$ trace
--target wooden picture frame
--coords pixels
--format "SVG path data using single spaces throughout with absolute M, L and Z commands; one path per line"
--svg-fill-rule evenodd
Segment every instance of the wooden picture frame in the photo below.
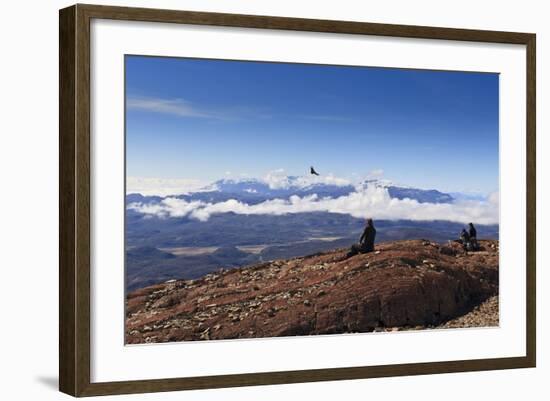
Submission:
M 338 21 L 162 10 L 89 5 L 77 5 L 60 10 L 59 20 L 60 34 L 60 94 L 59 113 L 60 133 L 59 252 L 60 256 L 59 329 L 59 387 L 62 392 L 75 396 L 86 396 L 258 385 L 355 379 L 396 376 L 534 367 L 536 362 L 536 276 L 535 269 L 536 237 L 535 70 L 535 56 L 536 38 L 534 34 Z M 526 357 L 516 357 L 388 365 L 258 373 L 94 383 L 90 380 L 91 345 L 90 320 L 90 122 L 90 20 L 102 19 L 199 25 L 383 36 L 526 45 L 527 94 L 527 116 L 526 120 L 527 144 L 527 181 L 526 306 Z

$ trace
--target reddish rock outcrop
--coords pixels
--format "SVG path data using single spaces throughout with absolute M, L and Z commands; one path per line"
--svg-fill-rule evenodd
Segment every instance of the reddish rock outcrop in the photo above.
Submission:
M 464 252 L 458 243 L 442 245 L 422 240 L 410 240 L 379 244 L 373 253 L 357 255 L 346 259 L 346 250 L 339 250 L 295 259 L 274 261 L 248 267 L 210 274 L 198 280 L 172 281 L 134 291 L 127 296 L 126 343 L 133 343 L 242 338 L 359 332 L 389 329 L 436 326 L 465 313 L 488 298 L 498 294 L 498 241 L 480 241 L 481 252 Z

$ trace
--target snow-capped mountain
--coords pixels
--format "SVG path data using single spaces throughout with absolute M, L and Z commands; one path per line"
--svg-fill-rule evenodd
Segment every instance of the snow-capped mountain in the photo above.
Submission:
M 373 179 L 363 181 L 355 185 L 345 180 L 331 176 L 319 177 L 311 176 L 288 176 L 280 175 L 269 175 L 263 178 L 229 179 L 222 179 L 197 190 L 181 195 L 170 196 L 188 201 L 198 201 L 214 203 L 226 201 L 231 199 L 249 204 L 257 204 L 267 200 L 280 199 L 287 200 L 292 196 L 304 197 L 314 195 L 318 198 L 337 198 L 361 191 L 369 187 L 385 188 L 391 198 L 400 199 L 410 199 L 422 203 L 452 203 L 458 199 L 462 199 L 456 194 L 445 193 L 434 189 L 422 189 L 397 185 L 388 180 L 379 180 Z M 157 202 L 164 198 L 159 196 L 146 196 L 132 193 L 127 196 L 127 202 Z
M 293 176 L 285 176 L 272 181 L 264 179 L 245 179 L 241 180 L 229 179 L 225 179 L 217 181 L 213 184 L 214 189 L 221 193 L 261 197 L 268 199 L 272 199 L 277 198 L 286 199 L 293 195 L 301 196 L 306 196 L 315 194 L 319 197 L 329 197 L 333 198 L 347 195 L 355 191 L 355 187 L 347 182 L 330 183 L 330 181 L 315 179 L 309 179 L 305 177 Z
M 357 185 L 353 185 L 342 180 L 320 179 L 316 177 L 284 176 L 274 182 L 260 179 L 224 179 L 215 182 L 212 186 L 215 190 L 202 192 L 199 198 L 213 196 L 212 192 L 234 196 L 238 200 L 242 196 L 248 199 L 287 199 L 293 195 L 302 197 L 316 194 L 320 198 L 336 198 L 347 195 L 370 186 L 386 188 L 391 198 L 403 199 L 407 198 L 423 203 L 451 203 L 455 200 L 452 195 L 433 189 L 421 189 L 394 185 L 390 180 L 365 180 Z M 194 194 L 191 198 L 195 198 L 199 194 Z
M 453 195 L 433 189 L 421 189 L 412 187 L 400 186 L 394 185 L 390 180 L 366 180 L 359 184 L 363 188 L 371 185 L 384 188 L 387 190 L 391 198 L 401 199 L 410 199 L 418 201 L 420 203 L 451 203 L 457 199 Z

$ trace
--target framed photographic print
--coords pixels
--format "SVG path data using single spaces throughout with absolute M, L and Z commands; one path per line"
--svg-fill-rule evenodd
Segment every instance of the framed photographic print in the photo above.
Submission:
M 535 268 L 535 34 L 85 5 L 76 5 L 60 11 L 60 391 L 76 396 L 131 393 L 533 367 L 536 361 Z

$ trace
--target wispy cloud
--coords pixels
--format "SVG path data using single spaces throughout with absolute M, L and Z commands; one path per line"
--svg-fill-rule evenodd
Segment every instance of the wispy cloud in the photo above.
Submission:
M 152 113 L 165 114 L 185 118 L 191 118 L 217 120 L 237 120 L 253 118 L 263 119 L 276 117 L 280 118 L 284 116 L 274 116 L 266 110 L 261 108 L 242 105 L 233 105 L 225 107 L 221 106 L 213 106 L 201 105 L 182 98 L 165 98 L 142 96 L 134 96 L 130 95 L 127 99 L 126 105 L 128 110 L 142 111 Z M 324 115 L 292 115 L 287 117 L 295 117 L 310 121 L 344 123 L 354 122 L 356 120 L 346 116 L 322 114 Z
M 206 110 L 203 110 L 192 104 L 192 103 L 182 99 L 167 99 L 143 97 L 128 97 L 126 105 L 129 110 L 139 110 L 157 113 L 169 114 L 183 117 L 206 118 L 214 118 L 214 115 Z
M 160 202 L 152 204 L 132 203 L 128 208 L 150 216 L 154 216 L 162 218 L 173 217 L 188 217 L 202 221 L 208 220 L 212 215 L 231 212 L 236 214 L 249 215 L 279 215 L 312 212 L 326 212 L 346 214 L 359 218 L 371 217 L 376 219 L 437 220 L 443 220 L 467 223 L 473 221 L 482 224 L 497 224 L 499 220 L 499 212 L 498 193 L 482 201 L 462 201 L 449 204 L 427 203 L 420 203 L 415 200 L 391 198 L 386 188 L 371 186 L 345 196 L 334 198 L 320 198 L 316 195 L 302 197 L 292 196 L 288 199 L 274 199 L 251 205 L 232 199 L 223 202 L 213 203 L 198 201 L 187 201 L 175 198 L 165 198 Z
M 245 106 L 213 107 L 197 104 L 181 98 L 166 99 L 162 98 L 137 96 L 128 96 L 126 106 L 128 110 L 134 110 L 164 114 L 185 118 L 191 118 L 217 120 L 238 120 L 248 118 L 270 118 L 269 114 L 262 110 Z

